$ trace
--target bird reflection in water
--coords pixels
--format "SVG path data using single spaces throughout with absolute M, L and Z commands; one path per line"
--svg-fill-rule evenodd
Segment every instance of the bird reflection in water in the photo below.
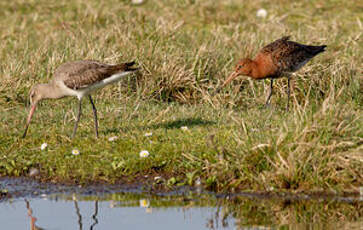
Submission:
M 30 203 L 26 198 L 25 200 L 27 211 L 27 213 L 30 218 L 30 229 L 33 230 L 47 230 L 44 228 L 40 227 L 37 225 L 36 224 L 37 218 L 33 216 L 33 212 L 31 206 L 30 208 Z M 83 229 L 82 218 L 78 204 L 78 203 L 77 199 L 73 198 L 76 211 L 76 214 L 78 218 L 78 222 L 79 228 L 81 230 Z M 98 216 L 98 200 L 96 200 L 95 203 L 95 210 L 93 215 L 92 216 L 93 222 L 90 227 L 89 229 L 91 230 L 95 229 L 94 228 L 98 223 L 97 214 Z
M 30 205 L 29 201 L 25 199 L 26 206 L 27 210 L 27 213 L 30 218 L 30 229 L 33 230 L 45 230 L 45 229 L 40 227 L 35 224 L 37 220 L 37 218 L 33 216 L 33 213 L 31 208 Z
M 76 211 L 76 215 L 78 216 L 78 220 L 79 228 L 81 230 L 83 229 L 82 218 L 78 204 L 78 201 L 76 197 L 74 195 L 73 199 Z M 95 210 L 93 215 L 92 216 L 93 222 L 91 226 L 90 225 L 90 230 L 93 230 L 94 228 L 98 223 L 97 214 L 98 216 L 98 200 L 96 200 L 95 203 Z

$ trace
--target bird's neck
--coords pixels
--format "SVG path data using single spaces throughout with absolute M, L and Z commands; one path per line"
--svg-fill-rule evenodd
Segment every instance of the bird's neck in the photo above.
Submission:
M 260 67 L 259 63 L 255 60 L 250 60 L 251 62 L 249 64 L 249 70 L 247 75 L 253 78 L 257 79 L 259 78 L 261 74 L 260 71 Z
M 51 83 L 40 84 L 39 87 L 41 88 L 42 98 L 45 99 L 56 99 L 61 98 L 65 96 L 61 89 L 54 84 L 53 83 L 55 82 L 49 82 Z
M 269 56 L 258 54 L 254 60 L 253 59 L 250 65 L 251 67 L 250 76 L 255 79 L 262 79 L 267 78 L 273 76 L 277 69 L 272 60 L 270 56 Z

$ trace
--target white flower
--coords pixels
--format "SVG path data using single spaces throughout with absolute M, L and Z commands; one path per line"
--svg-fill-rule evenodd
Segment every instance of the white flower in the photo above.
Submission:
M 145 137 L 149 137 L 152 136 L 152 132 L 149 132 L 144 134 Z
M 47 143 L 43 143 L 40 148 L 41 150 L 45 150 L 47 147 Z
M 182 125 L 181 130 L 185 131 L 189 129 L 188 128 L 187 126 L 183 126 Z
M 265 18 L 267 15 L 267 11 L 264 9 L 262 8 L 258 10 L 256 14 L 257 17 Z
M 140 207 L 147 208 L 151 205 L 150 204 L 149 200 L 145 199 L 141 199 L 139 200 L 140 206 Z
M 111 142 L 116 140 L 119 138 L 116 136 L 111 136 L 113 137 L 109 137 L 108 140 Z
M 145 158 L 149 156 L 149 152 L 146 150 L 142 150 L 139 154 L 141 158 Z
M 200 186 L 201 185 L 201 181 L 199 177 L 198 177 L 195 182 L 196 187 L 197 186 Z
M 156 176 L 155 175 L 154 180 L 160 180 L 162 178 L 160 176 Z
M 73 155 L 79 155 L 80 153 L 78 149 L 73 149 L 72 152 Z
M 143 0 L 132 0 L 131 3 L 137 5 L 141 4 L 145 1 Z

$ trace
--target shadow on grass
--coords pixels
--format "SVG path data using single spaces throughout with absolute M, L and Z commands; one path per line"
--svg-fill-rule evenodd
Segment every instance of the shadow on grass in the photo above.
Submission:
M 216 124 L 216 122 L 214 121 L 204 120 L 201 118 L 188 118 L 186 119 L 180 119 L 173 121 L 166 122 L 154 124 L 143 126 L 135 126 L 131 127 L 127 126 L 117 127 L 103 127 L 103 130 L 101 131 L 104 135 L 115 134 L 122 132 L 123 133 L 127 133 L 134 129 L 156 129 L 160 128 L 169 129 L 177 129 L 182 127 L 183 126 L 191 127 L 196 126 L 206 126 Z
M 183 126 L 191 127 L 196 126 L 206 126 L 211 125 L 216 123 L 217 122 L 206 120 L 204 120 L 200 118 L 188 118 L 186 119 L 178 119 L 178 120 L 161 123 L 150 125 L 149 128 L 157 129 L 158 128 L 172 129 L 176 128 L 180 128 Z

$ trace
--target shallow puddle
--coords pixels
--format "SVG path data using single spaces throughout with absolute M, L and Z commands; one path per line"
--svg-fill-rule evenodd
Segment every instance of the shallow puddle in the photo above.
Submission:
M 295 197 L 276 199 L 269 199 L 251 194 L 244 194 L 229 196 L 218 196 L 185 189 L 175 192 L 158 194 L 145 192 L 141 187 L 126 188 L 106 187 L 91 187 L 85 188 L 49 185 L 42 184 L 22 179 L 0 179 L 0 190 L 12 195 L 5 195 L 0 201 L 0 229 L 118 229 L 174 229 L 313 229 L 362 229 L 363 202 L 357 198 L 312 199 Z

